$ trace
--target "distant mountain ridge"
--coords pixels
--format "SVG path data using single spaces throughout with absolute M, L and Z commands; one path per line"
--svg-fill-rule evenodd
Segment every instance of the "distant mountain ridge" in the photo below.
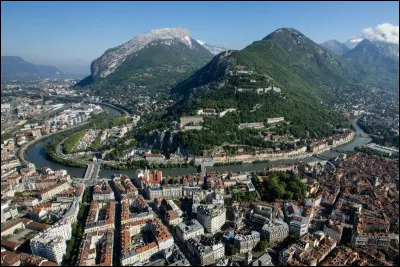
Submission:
M 54 66 L 42 65 L 37 65 L 26 61 L 22 58 L 18 56 L 1 56 L 1 75 L 2 79 L 22 79 L 37 78 L 58 77 L 62 75 L 62 71 Z
M 322 46 L 328 49 L 337 55 L 341 56 L 346 53 L 351 49 L 346 46 L 346 45 L 336 40 L 330 40 L 320 44 Z
M 354 48 L 342 56 L 346 59 L 350 59 L 354 62 L 359 64 L 362 69 L 379 84 L 389 87 L 398 86 L 399 80 L 398 81 L 399 73 L 399 44 L 367 40 L 369 39 L 364 39 Z
M 208 50 L 214 55 L 220 54 L 220 53 L 228 50 L 228 49 L 221 47 L 216 46 L 208 44 L 203 41 L 199 40 L 197 40 L 197 42 Z
M 347 48 L 352 49 L 356 47 L 360 42 L 364 40 L 364 38 L 359 37 L 355 37 L 357 38 L 354 38 L 347 40 L 344 44 Z

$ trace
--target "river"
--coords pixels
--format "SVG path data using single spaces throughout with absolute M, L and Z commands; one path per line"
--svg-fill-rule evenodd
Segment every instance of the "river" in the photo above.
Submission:
M 44 167 L 48 167 L 54 170 L 65 169 L 73 177 L 83 177 L 85 172 L 85 168 L 80 168 L 70 167 L 58 164 L 50 160 L 45 153 L 44 148 L 47 143 L 51 141 L 51 137 L 40 142 L 39 142 L 28 149 L 26 153 L 26 159 L 30 162 L 34 163 L 37 168 Z M 224 166 L 217 166 L 207 167 L 207 171 L 221 171 L 219 172 L 228 171 L 234 172 L 257 171 L 267 169 L 267 163 L 253 163 L 251 164 L 230 165 Z M 341 150 L 348 151 L 353 150 L 356 146 L 360 147 L 370 142 L 371 139 L 357 124 L 355 120 L 353 124 L 356 130 L 356 138 L 351 142 L 336 148 Z M 176 176 L 197 173 L 197 167 L 192 166 L 187 168 L 168 168 L 162 169 L 164 176 Z M 114 174 L 125 174 L 131 177 L 135 177 L 136 170 L 107 170 L 101 169 L 99 175 L 102 178 L 110 177 Z M 290 159 L 273 161 L 272 164 L 276 165 L 297 162 L 308 162 L 319 161 L 322 159 L 312 156 L 300 159 Z M 106 106 L 102 106 L 109 111 L 108 118 L 110 119 L 122 114 L 117 110 Z M 330 150 L 321 153 L 321 155 L 329 158 L 333 158 L 339 155 L 341 153 Z

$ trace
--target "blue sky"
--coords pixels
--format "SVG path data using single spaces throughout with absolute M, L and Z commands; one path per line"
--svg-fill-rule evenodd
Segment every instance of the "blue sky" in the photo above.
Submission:
M 262 38 L 278 28 L 285 27 L 295 28 L 319 44 L 332 38 L 343 42 L 360 34 L 363 29 L 386 23 L 398 25 L 399 17 L 399 2 L 7 2 L 1 1 L 1 55 L 18 55 L 33 63 L 55 65 L 67 72 L 89 72 L 89 63 L 109 48 L 122 44 L 140 33 L 147 33 L 153 29 L 168 27 L 183 27 L 189 30 L 192 38 L 202 40 L 208 43 L 233 49 L 241 49 L 254 41 Z

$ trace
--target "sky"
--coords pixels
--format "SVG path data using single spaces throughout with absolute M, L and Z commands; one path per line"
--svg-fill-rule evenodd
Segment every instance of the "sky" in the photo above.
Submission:
M 68 73 L 90 73 L 90 62 L 99 57 L 108 49 L 126 42 L 138 34 L 145 34 L 154 29 L 169 27 L 182 27 L 188 29 L 192 38 L 202 40 L 210 44 L 233 49 L 242 49 L 254 41 L 261 39 L 278 28 L 288 27 L 295 28 L 317 43 L 333 39 L 343 42 L 351 38 L 363 35 L 370 36 L 382 30 L 391 30 L 392 25 L 397 26 L 397 38 L 398 40 L 399 2 L 246 2 L 81 2 L 13 2 L 1 1 L 1 55 L 19 56 L 32 63 L 54 65 Z

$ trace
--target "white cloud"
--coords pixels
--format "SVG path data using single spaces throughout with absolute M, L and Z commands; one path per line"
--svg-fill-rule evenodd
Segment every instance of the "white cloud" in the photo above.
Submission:
M 383 24 L 379 24 L 377 27 L 373 28 L 367 28 L 362 30 L 362 37 L 373 41 L 380 41 L 399 44 L 399 26 L 396 26 L 389 23 L 385 23 Z

